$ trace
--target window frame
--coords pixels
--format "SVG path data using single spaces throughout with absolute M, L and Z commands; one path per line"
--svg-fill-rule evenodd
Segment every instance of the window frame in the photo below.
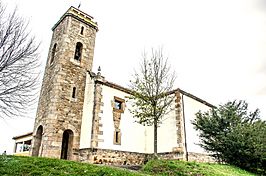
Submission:
M 121 145 L 121 131 L 119 130 L 115 130 L 114 133 L 113 144 L 116 145 Z
M 83 44 L 81 42 L 77 42 L 76 45 L 74 55 L 74 61 L 79 62 L 81 62 L 82 58 Z M 76 57 L 77 53 L 81 54 L 80 55 L 77 60 Z
M 121 98 L 114 96 L 114 98 L 113 111 L 114 111 L 118 112 L 123 113 L 125 108 L 125 100 Z M 120 103 L 120 108 L 118 109 L 116 105 L 116 103 Z

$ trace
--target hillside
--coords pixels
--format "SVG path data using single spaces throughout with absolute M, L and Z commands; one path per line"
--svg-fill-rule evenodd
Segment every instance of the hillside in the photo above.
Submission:
M 229 165 L 210 163 L 201 163 L 191 162 L 172 160 L 152 160 L 154 161 L 150 161 L 143 167 L 143 171 L 151 175 L 168 175 L 189 176 L 240 176 L 253 176 L 256 174 L 253 174 L 235 167 Z
M 247 172 L 231 166 L 226 165 L 210 164 L 201 164 L 193 162 L 174 161 L 172 160 L 167 161 L 163 160 L 151 161 L 146 164 L 141 170 L 137 172 L 124 169 L 106 166 L 100 166 L 89 164 L 63 160 L 54 159 L 46 158 L 26 157 L 10 156 L 0 156 L 0 175 L 13 176 L 18 175 L 16 176 L 51 175 L 55 175 L 59 176 L 68 175 L 101 176 L 108 175 L 117 176 L 121 176 L 125 175 L 128 176 L 151 175 L 174 175 L 187 176 L 191 175 L 196 176 L 238 176 L 252 176 L 254 175 Z

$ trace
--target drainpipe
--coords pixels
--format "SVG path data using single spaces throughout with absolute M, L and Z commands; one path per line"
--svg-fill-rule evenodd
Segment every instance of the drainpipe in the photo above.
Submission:
M 182 104 L 183 117 L 183 121 L 184 125 L 183 123 L 184 127 L 184 136 L 185 142 L 184 140 L 185 144 L 185 149 L 186 157 L 186 161 L 188 161 L 188 157 L 187 146 L 186 131 L 185 115 L 184 107 L 185 109 L 184 102 L 184 98 L 183 97 L 184 97 L 182 93 Z

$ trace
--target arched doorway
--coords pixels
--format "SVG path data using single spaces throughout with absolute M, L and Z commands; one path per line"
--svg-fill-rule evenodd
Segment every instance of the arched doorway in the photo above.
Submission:
M 62 142 L 61 153 L 61 159 L 71 159 L 72 150 L 73 138 L 73 132 L 70 130 L 65 130 L 63 134 Z
M 40 125 L 37 130 L 36 134 L 34 138 L 34 142 L 32 152 L 32 156 L 39 156 L 40 147 L 42 142 L 43 127 L 44 126 Z

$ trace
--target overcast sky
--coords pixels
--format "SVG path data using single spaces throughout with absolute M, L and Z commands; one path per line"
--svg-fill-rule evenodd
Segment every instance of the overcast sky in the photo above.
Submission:
M 93 71 L 97 71 L 99 65 L 102 69 L 102 74 L 109 81 L 127 86 L 134 67 L 137 67 L 144 49 L 148 52 L 153 47 L 163 46 L 165 55 L 169 60 L 170 64 L 177 74 L 176 86 L 205 100 L 215 105 L 231 100 L 238 99 L 246 100 L 250 105 L 251 109 L 260 108 L 262 119 L 266 119 L 266 110 L 263 106 L 266 102 L 266 0 L 260 0 L 133 0 L 86 0 L 47 0 L 43 1 L 29 0 L 2 0 L 9 12 L 17 6 L 19 14 L 29 20 L 29 26 L 32 32 L 41 43 L 40 56 L 42 63 L 42 72 L 44 69 L 52 33 L 51 28 L 71 5 L 77 7 L 81 1 L 80 9 L 93 17 L 98 22 L 99 28 L 96 38 L 95 54 L 93 66 Z M 18 135 L 32 131 L 35 113 L 29 113 L 27 119 L 0 120 L 0 152 L 7 150 L 10 154 L 13 149 L 12 137 Z

